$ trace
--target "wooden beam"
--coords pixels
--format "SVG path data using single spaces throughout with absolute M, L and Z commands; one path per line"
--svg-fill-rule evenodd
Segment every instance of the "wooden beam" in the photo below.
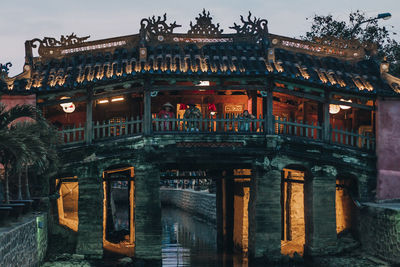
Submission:
M 282 93 L 290 95 L 293 95 L 299 97 L 313 100 L 321 102 L 325 101 L 324 100 L 324 98 L 319 96 L 309 94 L 300 92 L 297 92 L 293 90 L 286 89 L 286 88 L 275 87 L 274 86 L 273 91 Z
M 346 102 L 332 99 L 330 101 L 331 104 L 344 105 L 353 107 L 368 110 L 375 110 L 375 107 L 361 104 L 353 103 Z
M 267 86 L 263 85 L 229 85 L 219 86 L 221 85 L 215 86 L 190 86 L 170 85 L 153 85 L 152 88 L 153 91 L 168 91 L 195 90 L 245 90 L 243 89 L 252 90 L 266 90 Z
M 92 96 L 92 100 L 96 100 L 98 99 L 116 96 L 128 94 L 135 92 L 143 92 L 144 88 L 145 87 L 135 87 L 137 88 L 133 88 L 116 91 L 111 92 L 107 92 L 95 95 Z M 55 105 L 63 103 L 72 102 L 83 102 L 87 100 L 87 96 L 82 96 L 78 97 L 75 97 L 67 99 L 59 100 L 52 100 L 36 104 L 39 106 L 48 106 Z M 63 95 L 60 92 L 60 96 Z

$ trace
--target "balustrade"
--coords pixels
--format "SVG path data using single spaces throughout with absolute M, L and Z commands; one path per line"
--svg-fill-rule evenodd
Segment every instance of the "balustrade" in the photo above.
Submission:
M 152 118 L 150 129 L 153 135 L 162 134 L 200 134 L 255 135 L 263 135 L 267 134 L 267 119 L 260 116 L 259 118 L 244 118 L 240 116 L 228 115 L 224 117 L 207 117 L 195 119 L 188 119 L 179 117 L 166 119 L 157 117 Z M 336 128 L 326 127 L 315 122 L 292 121 L 281 118 L 270 117 L 274 129 L 273 134 L 289 136 L 306 139 L 311 139 L 324 142 L 369 150 L 375 150 L 375 138 L 372 133 L 367 133 L 363 134 Z M 91 138 L 94 142 L 101 140 L 113 138 L 121 138 L 136 135 L 140 135 L 144 133 L 142 117 L 135 117 L 137 118 L 122 119 L 118 122 L 114 122 L 106 121 L 93 123 Z M 74 127 L 60 130 L 60 140 L 62 144 L 79 144 L 85 142 L 85 135 L 86 127 L 79 125 Z M 329 130 L 327 134 L 323 133 Z

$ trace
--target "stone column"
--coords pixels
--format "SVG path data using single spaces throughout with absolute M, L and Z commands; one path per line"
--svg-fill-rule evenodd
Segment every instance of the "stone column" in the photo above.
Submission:
M 103 253 L 103 193 L 102 178 L 95 163 L 91 163 L 77 170 L 79 186 L 78 213 L 79 220 L 76 253 L 85 255 L 94 258 L 101 258 Z
M 305 253 L 312 255 L 322 255 L 331 253 L 336 251 L 336 243 L 337 239 L 336 226 L 335 197 L 336 191 L 336 180 L 337 172 L 335 168 L 331 166 L 323 165 L 325 166 L 315 166 L 311 169 L 312 177 L 305 177 L 305 198 L 306 220 L 306 244 Z
M 250 189 L 249 212 L 249 253 L 254 258 L 266 257 L 265 258 L 270 261 L 275 261 L 279 259 L 281 254 L 280 250 L 281 246 L 281 205 L 280 200 L 281 194 L 281 190 L 280 186 L 281 182 L 281 172 L 277 169 L 272 168 L 267 170 L 255 166 L 252 170 L 252 175 Z
M 160 178 L 160 173 L 159 169 L 156 165 L 147 163 L 140 163 L 135 166 L 135 232 L 136 240 L 135 257 L 140 260 L 152 261 L 152 266 L 161 266 L 161 241 L 162 237 L 161 218 L 161 208 L 159 192 Z

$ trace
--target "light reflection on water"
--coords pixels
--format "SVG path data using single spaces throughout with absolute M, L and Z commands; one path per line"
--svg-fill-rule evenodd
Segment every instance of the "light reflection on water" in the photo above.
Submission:
M 246 259 L 242 259 L 239 255 L 222 255 L 217 253 L 217 248 L 216 239 L 217 235 L 216 226 L 205 222 L 190 214 L 175 208 L 169 207 L 163 207 L 162 212 L 162 225 L 163 229 L 162 242 L 162 266 L 173 267 L 184 266 L 205 267 L 209 266 L 240 267 L 248 267 Z

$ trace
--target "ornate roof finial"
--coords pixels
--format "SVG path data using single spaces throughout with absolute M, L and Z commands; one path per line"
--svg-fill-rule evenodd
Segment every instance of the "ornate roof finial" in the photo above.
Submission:
M 249 14 L 247 17 L 247 21 L 245 20 L 241 14 L 240 18 L 243 25 L 239 25 L 235 23 L 234 22 L 234 26 L 228 28 L 230 28 L 236 30 L 237 34 L 255 36 L 258 42 L 261 38 L 262 39 L 266 40 L 268 36 L 268 28 L 267 26 L 268 22 L 266 19 L 262 19 L 254 17 L 254 19 L 250 18 L 253 16 L 249 10 Z
M 37 48 L 37 44 L 35 43 L 39 43 L 39 45 L 38 52 L 40 56 L 50 56 L 54 54 L 56 50 L 62 47 L 80 44 L 85 42 L 90 36 L 81 37 L 77 37 L 77 35 L 73 33 L 72 34 L 64 36 L 65 35 L 61 35 L 60 40 L 58 40 L 52 37 L 44 37 L 42 40 L 37 38 L 28 41 L 31 48 Z
M 35 42 L 39 42 L 40 46 L 47 47 L 67 46 L 84 43 L 90 36 L 81 37 L 77 37 L 77 35 L 73 33 L 70 35 L 61 35 L 60 40 L 56 40 L 55 38 L 51 37 L 46 37 L 45 36 L 43 40 L 38 39 L 38 38 L 31 40 L 32 48 L 36 48 Z
M 12 65 L 11 62 L 7 62 L 9 63 L 1 64 L 0 62 L 0 77 L 3 78 L 3 76 L 6 77 L 8 77 L 9 69 Z
M 173 33 L 173 30 L 178 27 L 181 27 L 181 25 L 178 25 L 175 20 L 174 22 L 169 24 L 169 26 L 166 22 L 166 13 L 164 13 L 163 17 L 159 16 L 158 16 L 156 20 L 155 16 L 147 18 L 142 19 L 140 23 L 141 27 L 140 32 L 146 31 L 148 33 L 156 35 L 161 34 Z
M 212 22 L 212 18 L 209 11 L 207 13 L 204 8 L 202 12 L 203 13 L 199 13 L 199 16 L 194 19 L 196 19 L 196 23 L 194 26 L 192 22 L 190 22 L 190 26 L 191 28 L 188 32 L 188 34 L 212 35 L 217 35 L 222 34 L 223 30 L 218 28 L 220 27 L 219 23 L 218 22 L 215 26 Z

